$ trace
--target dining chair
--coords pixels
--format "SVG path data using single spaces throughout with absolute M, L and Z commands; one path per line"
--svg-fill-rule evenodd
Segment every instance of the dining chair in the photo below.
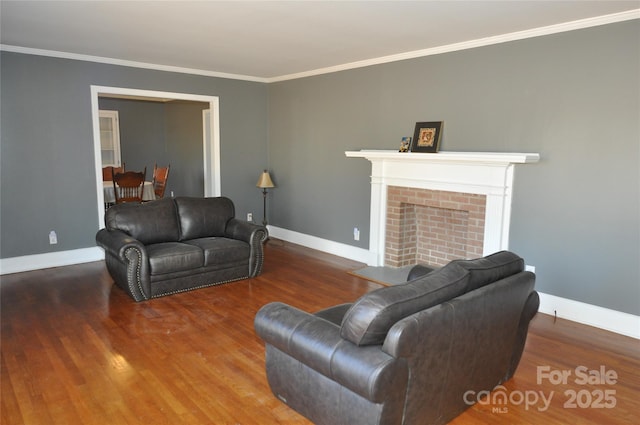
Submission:
M 142 203 L 144 183 L 146 175 L 146 166 L 143 172 L 136 172 L 130 171 L 122 173 L 113 173 L 112 179 L 114 187 L 115 203 L 118 204 L 128 202 Z
M 107 166 L 102 168 L 103 180 L 104 181 L 112 181 L 114 173 L 123 173 L 126 171 L 125 168 L 125 163 L 122 163 L 122 166 L 120 167 Z
M 160 199 L 164 197 L 164 195 L 167 183 L 170 168 L 170 164 L 165 167 L 158 167 L 156 162 L 154 165 L 153 178 L 153 186 L 156 197 L 156 199 Z

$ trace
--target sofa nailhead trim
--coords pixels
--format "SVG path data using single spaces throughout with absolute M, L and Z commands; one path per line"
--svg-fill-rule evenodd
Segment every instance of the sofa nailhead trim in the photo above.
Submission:
M 126 250 L 125 255 L 128 260 L 128 274 L 131 274 L 135 272 L 136 279 L 136 283 L 139 291 L 142 296 L 142 299 L 136 299 L 136 301 L 145 300 L 149 299 L 144 292 L 141 284 L 140 273 L 142 253 L 138 248 L 133 247 Z M 135 270 L 133 269 L 134 265 L 134 262 L 130 254 L 133 250 L 137 255 L 137 261 L 135 261 Z M 129 287 L 131 294 L 135 294 L 133 286 L 130 282 Z M 131 280 L 127 279 L 129 282 Z
M 177 293 L 186 292 L 193 290 L 211 286 L 215 286 L 247 279 L 250 277 L 246 276 L 234 279 L 219 282 L 209 283 L 203 284 L 198 286 L 181 289 L 167 292 L 160 293 L 152 296 L 152 298 L 156 298 L 168 295 L 177 294 Z

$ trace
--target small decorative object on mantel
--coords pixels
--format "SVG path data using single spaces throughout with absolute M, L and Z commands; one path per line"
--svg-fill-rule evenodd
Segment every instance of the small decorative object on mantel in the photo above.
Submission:
M 402 138 L 399 150 L 399 152 L 409 152 L 412 138 L 406 136 Z
M 436 122 L 417 122 L 415 128 L 413 140 L 411 147 L 411 152 L 421 152 L 434 153 L 438 152 L 443 126 L 443 121 L 438 121 Z

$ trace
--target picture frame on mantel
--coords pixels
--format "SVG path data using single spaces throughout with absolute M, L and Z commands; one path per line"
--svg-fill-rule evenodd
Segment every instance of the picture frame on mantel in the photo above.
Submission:
M 443 121 L 434 121 L 430 122 L 416 122 L 414 134 L 411 146 L 411 152 L 438 153 L 443 127 Z

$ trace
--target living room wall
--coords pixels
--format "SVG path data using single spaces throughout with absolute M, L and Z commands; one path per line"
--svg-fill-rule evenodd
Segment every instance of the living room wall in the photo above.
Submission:
M 266 167 L 267 125 L 266 101 L 267 91 L 264 83 L 167 72 L 2 51 L 0 59 L 1 114 L 0 177 L 3 186 L 0 195 L 0 255 L 2 259 L 38 254 L 62 252 L 95 246 L 95 234 L 99 226 L 98 219 L 91 109 L 91 85 L 119 87 L 214 96 L 219 96 L 220 108 L 221 192 L 235 201 L 237 214 L 241 216 L 262 210 L 262 197 L 255 184 L 260 171 Z M 49 245 L 48 234 L 52 229 L 58 233 L 58 245 Z
M 538 291 L 637 315 L 640 295 L 640 141 L 640 23 L 636 20 L 553 35 L 271 84 L 174 73 L 0 51 L 1 122 L 0 169 L 0 259 L 93 247 L 97 221 L 89 85 L 111 86 L 220 96 L 222 194 L 235 200 L 239 217 L 250 211 L 260 216 L 263 201 L 255 185 L 260 169 L 269 167 L 278 187 L 269 192 L 269 223 L 277 227 L 366 249 L 369 241 L 370 164 L 366 160 L 345 158 L 344 151 L 367 148 L 397 149 L 401 136 L 412 136 L 415 121 L 445 120 L 442 150 L 540 152 L 541 163 L 517 166 L 509 247 L 536 267 Z M 48 245 L 48 231 L 57 230 L 59 244 Z M 353 241 L 353 226 L 361 228 L 360 242 Z
M 637 20 L 518 41 L 271 84 L 269 88 L 269 163 L 278 187 L 271 192 L 270 223 L 274 226 L 367 249 L 369 241 L 370 163 L 364 159 L 346 158 L 344 151 L 363 149 L 397 149 L 403 136 L 412 136 L 416 121 L 444 120 L 442 151 L 490 151 L 539 152 L 540 163 L 516 166 L 510 247 L 536 268 L 538 291 L 636 315 L 640 314 L 640 210 L 639 206 L 640 188 L 640 24 Z M 353 227 L 360 227 L 360 242 L 353 241 Z

